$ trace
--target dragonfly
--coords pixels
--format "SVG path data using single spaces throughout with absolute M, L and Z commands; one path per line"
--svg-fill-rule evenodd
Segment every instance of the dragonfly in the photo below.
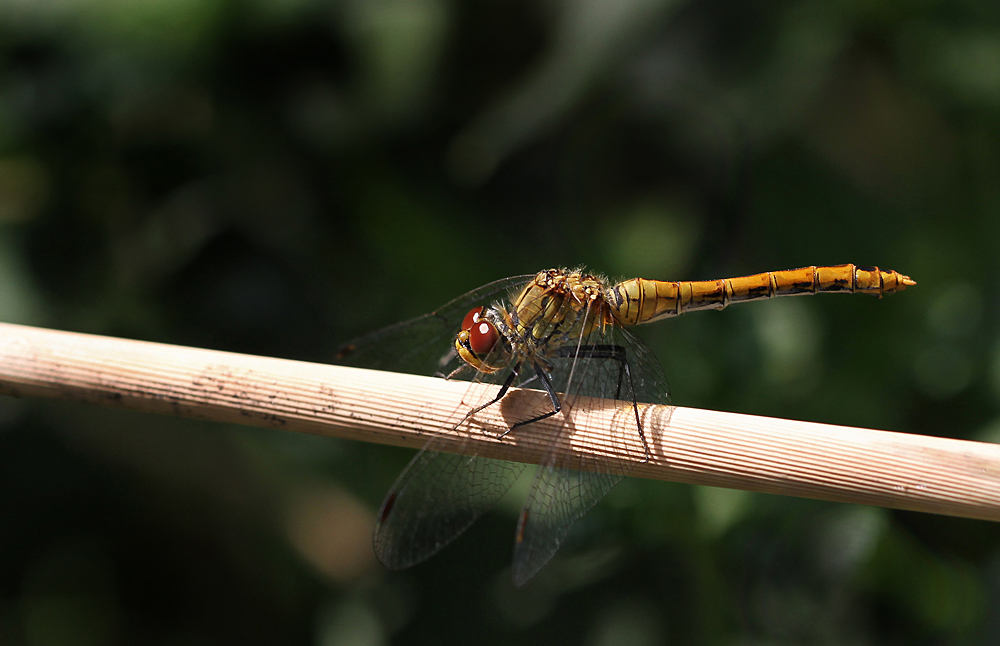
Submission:
M 537 468 L 516 526 L 512 567 L 513 582 L 521 587 L 554 556 L 572 526 L 640 463 L 650 460 L 650 450 L 639 408 L 640 404 L 669 404 L 667 381 L 655 355 L 629 328 L 694 311 L 724 308 L 731 304 L 786 296 L 825 293 L 862 293 L 880 297 L 916 284 L 910 277 L 891 270 L 846 264 L 834 266 L 814 266 L 718 280 L 672 282 L 635 278 L 616 283 L 580 269 L 555 269 L 497 280 L 453 300 L 429 314 L 380 330 L 344 345 L 337 354 L 339 364 L 438 376 L 500 386 L 484 402 L 468 396 L 465 416 L 450 431 L 466 439 L 458 453 L 440 451 L 440 436 L 431 439 L 415 456 L 389 490 L 377 517 L 372 544 L 378 560 L 392 571 L 422 563 L 456 539 L 505 494 L 527 465 L 477 454 L 471 434 L 489 432 L 500 438 L 531 432 L 533 423 L 556 420 L 560 435 L 545 452 Z M 607 432 L 614 450 L 611 454 L 567 459 L 564 440 L 573 432 L 565 423 L 564 410 L 581 397 L 606 399 L 628 414 L 617 415 Z M 542 391 L 548 406 L 500 429 L 474 425 L 477 414 L 500 403 L 519 389 Z

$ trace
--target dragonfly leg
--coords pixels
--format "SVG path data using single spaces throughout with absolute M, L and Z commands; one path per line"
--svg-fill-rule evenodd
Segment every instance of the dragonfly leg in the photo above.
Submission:
M 621 399 L 622 377 L 626 378 L 632 406 L 636 420 L 638 432 L 643 445 L 646 462 L 650 457 L 650 451 L 639 415 L 637 403 L 629 365 L 627 361 L 626 349 L 620 345 L 593 344 L 579 347 L 567 346 L 560 348 L 559 355 L 565 357 L 572 357 L 615 360 L 619 366 L 618 380 L 616 392 L 616 399 Z
M 512 368 L 510 373 L 496 396 L 491 401 L 471 409 L 459 423 L 457 426 L 459 426 L 477 413 L 499 402 L 506 394 L 518 375 L 521 365 L 519 362 Z M 499 437 L 502 437 L 510 431 L 508 430 Z
M 472 367 L 468 364 L 463 363 L 463 364 L 459 366 L 450 372 L 446 374 L 439 371 L 434 373 L 434 377 L 444 378 L 446 380 L 450 380 L 470 368 Z
M 537 363 L 533 363 L 536 374 L 542 383 L 550 399 L 553 410 L 542 414 L 530 419 L 515 423 L 506 431 L 499 436 L 502 438 L 517 428 L 523 426 L 548 418 L 560 412 L 562 407 L 560 402 L 549 377 Z
M 559 351 L 559 356 L 569 358 L 573 357 L 599 359 L 610 359 L 616 361 L 619 366 L 618 382 L 616 392 L 616 399 L 620 399 L 622 382 L 622 377 L 628 374 L 631 387 L 631 379 L 627 361 L 625 347 L 618 345 L 596 345 L 576 346 L 563 346 Z

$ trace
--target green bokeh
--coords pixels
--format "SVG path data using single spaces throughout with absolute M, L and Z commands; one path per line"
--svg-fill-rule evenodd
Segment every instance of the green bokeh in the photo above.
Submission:
M 875 264 L 914 276 L 920 285 L 883 301 L 857 296 L 790 299 L 686 316 L 638 331 L 661 359 L 678 405 L 996 442 L 1000 437 L 1000 315 L 994 295 L 1000 272 L 1000 11 L 990 1 L 778 3 L 657 0 L 526 2 L 418 0 L 0 0 L 0 320 L 313 361 L 330 361 L 343 340 L 426 311 L 491 279 L 579 264 L 611 277 L 707 279 L 815 264 Z M 983 522 L 647 481 L 627 480 L 580 522 L 559 556 L 524 590 L 509 584 L 511 540 L 523 484 L 455 545 L 410 572 L 387 574 L 373 559 L 368 542 L 375 508 L 412 451 L 49 402 L 0 398 L 0 644 L 378 644 L 382 643 L 993 644 L 1000 642 L 1000 528 Z

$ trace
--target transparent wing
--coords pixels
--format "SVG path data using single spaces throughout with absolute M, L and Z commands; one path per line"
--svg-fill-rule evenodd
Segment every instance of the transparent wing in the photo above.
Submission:
M 453 349 L 456 336 L 463 318 L 470 309 L 479 305 L 487 305 L 530 280 L 534 275 L 526 275 L 501 279 L 471 291 L 449 302 L 426 315 L 390 326 L 353 340 L 343 345 L 338 351 L 335 362 L 342 365 L 425 375 L 447 374 L 458 366 L 459 360 Z
M 399 477 L 385 499 L 377 521 L 373 542 L 377 558 L 389 569 L 402 569 L 426 560 L 454 540 L 499 500 L 524 469 L 526 465 L 482 457 L 438 452 L 429 447 L 419 452 Z
M 554 443 L 537 471 L 519 520 L 515 541 L 513 576 L 516 585 L 522 585 L 535 575 L 552 557 L 565 539 L 573 524 L 598 502 L 639 463 L 648 459 L 649 446 L 636 409 L 636 403 L 669 404 L 667 384 L 659 363 L 645 344 L 628 331 L 615 325 L 572 343 L 567 339 L 561 352 L 567 356 L 551 359 L 553 385 L 562 395 L 564 408 L 582 396 L 597 397 L 613 401 L 616 411 L 609 433 L 612 447 L 610 452 L 566 460 L 569 428 L 562 427 L 563 436 Z
M 402 569 L 426 560 L 458 537 L 477 519 L 492 507 L 524 469 L 524 465 L 485 457 L 436 452 L 437 439 L 432 439 L 413 459 L 396 481 L 384 500 L 376 525 L 373 541 L 376 556 L 389 569 Z M 427 315 L 383 329 L 346 344 L 338 354 L 338 362 L 347 365 L 420 374 L 450 374 L 462 363 L 452 348 L 463 318 L 471 308 L 504 298 L 535 276 L 528 275 L 499 280 L 461 296 Z M 489 376 L 469 369 L 464 376 L 469 380 L 494 382 L 505 377 L 506 371 Z M 470 433 L 483 431 L 465 424 L 466 442 Z M 478 402 L 465 402 L 470 408 Z
M 603 473 L 568 469 L 547 465 L 538 469 L 520 517 L 516 534 L 512 573 L 515 585 L 522 586 L 548 563 L 557 551 L 574 523 L 599 501 L 627 474 L 627 470 L 620 473 Z

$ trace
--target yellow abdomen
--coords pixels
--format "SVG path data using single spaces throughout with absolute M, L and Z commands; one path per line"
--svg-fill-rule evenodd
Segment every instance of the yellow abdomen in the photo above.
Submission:
M 689 281 L 671 282 L 634 278 L 610 287 L 605 297 L 612 316 L 623 325 L 636 325 L 679 315 L 685 312 L 707 309 L 723 309 L 731 303 L 767 299 L 780 296 L 811 294 L 826 292 L 864 293 L 878 296 L 902 290 L 917 283 L 908 277 L 890 270 L 846 264 L 834 266 L 812 266 L 798 269 L 761 273 L 743 277 L 705 281 Z

